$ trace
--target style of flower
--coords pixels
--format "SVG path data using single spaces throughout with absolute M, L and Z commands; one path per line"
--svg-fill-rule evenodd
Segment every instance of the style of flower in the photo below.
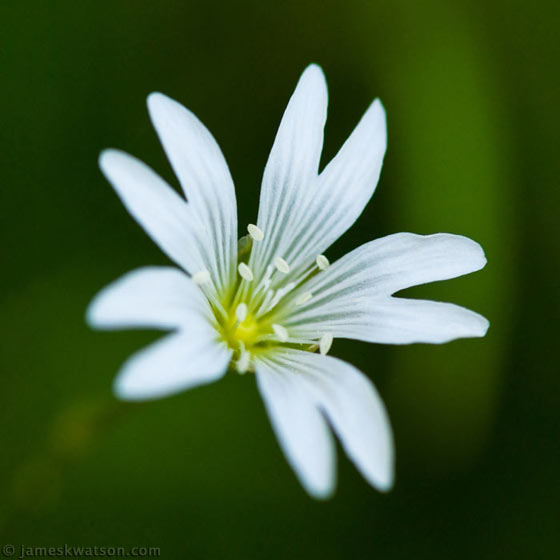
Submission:
M 183 198 L 142 162 L 120 151 L 108 150 L 100 155 L 100 167 L 133 217 L 178 267 L 148 267 L 132 271 L 99 293 L 87 311 L 88 324 L 100 329 L 155 328 L 172 332 L 132 357 L 121 367 L 114 390 L 121 399 L 140 400 L 161 397 L 222 378 L 228 369 L 253 373 L 281 447 L 304 488 L 314 497 L 327 498 L 335 489 L 335 450 L 331 426 L 349 457 L 370 484 L 382 491 L 392 487 L 394 468 L 393 440 L 386 411 L 372 382 L 352 365 L 327 355 L 336 337 L 391 344 L 442 343 L 458 338 L 485 336 L 489 322 L 472 311 L 447 303 L 393 297 L 395 292 L 415 285 L 457 277 L 481 269 L 487 261 L 480 246 L 470 239 L 452 234 L 418 235 L 402 232 L 366 243 L 332 264 L 323 253 L 357 220 L 377 185 L 386 146 L 386 115 L 379 100 L 374 101 L 332 161 L 318 173 L 327 108 L 327 88 L 321 68 L 313 64 L 304 71 L 286 109 L 264 172 L 257 223 L 247 225 L 247 235 L 238 242 L 235 190 L 227 165 L 214 137 L 190 111 L 159 92 L 148 96 L 149 115 L 187 199 Z

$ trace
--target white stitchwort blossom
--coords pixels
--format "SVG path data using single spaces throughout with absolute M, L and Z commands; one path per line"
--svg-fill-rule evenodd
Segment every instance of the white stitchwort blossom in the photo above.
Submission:
M 240 373 L 253 372 L 269 416 L 285 456 L 308 493 L 316 497 L 329 497 L 335 486 L 335 450 L 331 426 L 347 454 L 370 484 L 382 491 L 392 487 L 394 454 L 390 425 L 383 405 L 372 383 L 352 365 L 327 355 L 336 337 L 388 344 L 443 343 L 460 337 L 481 337 L 489 328 L 486 318 L 453 304 L 394 297 L 395 292 L 416 285 L 460 276 L 482 268 L 486 261 L 480 245 L 465 237 L 450 234 L 420 235 L 399 233 L 366 243 L 331 265 L 323 252 L 355 222 L 370 199 L 377 184 L 386 147 L 385 111 L 378 99 L 374 101 L 332 161 L 318 173 L 327 108 L 327 88 L 321 68 L 313 64 L 304 71 L 286 109 L 264 172 L 257 223 L 247 225 L 247 234 L 238 242 L 235 190 L 227 165 L 214 137 L 190 111 L 160 92 L 148 96 L 149 115 L 187 199 L 180 196 L 146 165 L 121 151 L 107 150 L 100 155 L 100 167 L 130 213 L 178 267 L 148 267 L 132 271 L 103 290 L 90 305 L 86 318 L 93 327 L 107 329 L 155 327 L 171 333 L 133 356 L 121 367 L 114 390 L 121 399 L 140 400 L 161 397 L 221 378 L 229 368 Z

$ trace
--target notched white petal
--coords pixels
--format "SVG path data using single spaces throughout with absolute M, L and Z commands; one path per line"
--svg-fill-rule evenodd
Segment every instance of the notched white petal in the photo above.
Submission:
M 383 403 L 371 381 L 352 365 L 332 357 L 319 355 L 301 351 L 287 349 L 283 351 L 285 358 L 281 357 L 281 361 L 289 370 L 299 374 L 297 378 L 318 407 L 325 412 L 346 453 L 369 483 L 380 491 L 387 491 L 392 487 L 394 475 L 394 450 L 391 426 Z
M 332 331 L 335 337 L 350 338 L 372 342 L 393 344 L 428 343 L 443 343 L 459 338 L 484 336 L 488 327 L 488 321 L 476 313 L 452 304 L 425 301 L 389 296 L 396 292 L 415 285 L 457 277 L 482 268 L 486 261 L 483 251 L 477 243 L 463 236 L 447 234 L 438 234 L 425 236 L 408 233 L 398 233 L 362 245 L 333 264 L 327 274 L 318 274 L 307 282 L 306 288 L 313 292 L 313 305 L 293 308 L 279 319 L 290 331 L 292 337 L 313 337 L 322 332 Z
M 158 92 L 149 95 L 147 102 L 150 117 L 170 163 L 187 197 L 189 204 L 209 235 L 205 249 L 216 287 L 223 288 L 234 276 L 234 266 L 237 250 L 237 223 L 236 200 L 234 186 L 227 164 L 215 139 L 201 121 L 188 109 L 176 101 Z
M 205 261 L 204 234 L 197 216 L 193 214 L 192 209 L 163 179 L 141 161 L 121 151 L 111 149 L 102 152 L 99 159 L 100 168 L 118 195 L 129 212 L 166 254 L 184 269 L 190 272 L 201 269 Z

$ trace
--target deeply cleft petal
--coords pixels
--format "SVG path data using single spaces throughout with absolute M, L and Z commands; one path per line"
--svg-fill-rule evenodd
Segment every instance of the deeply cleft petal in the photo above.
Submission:
M 293 241 L 285 252 L 285 258 L 295 261 L 296 266 L 302 264 L 320 254 L 339 238 L 358 218 L 373 195 L 379 179 L 387 143 L 386 120 L 384 108 L 379 100 L 375 100 L 369 107 L 352 133 L 335 156 L 322 172 L 312 188 L 306 189 L 306 196 L 302 206 L 294 217 Z
M 119 196 L 129 212 L 166 254 L 180 266 L 192 274 L 205 267 L 207 259 L 207 236 L 200 222 L 190 206 L 162 179 L 146 165 L 137 159 L 123 152 L 116 150 L 104 150 L 100 156 L 99 163 L 101 169 Z
M 307 458 L 305 444 L 326 446 L 326 439 L 317 437 L 318 420 L 311 429 L 294 410 L 305 410 L 307 415 L 311 417 L 311 410 L 322 411 L 337 434 L 346 453 L 370 484 L 381 490 L 387 490 L 392 486 L 394 467 L 394 453 L 391 429 L 383 403 L 371 382 L 354 367 L 338 359 L 296 350 L 285 349 L 268 358 L 259 359 L 256 364 L 259 387 L 285 453 L 305 487 L 315 489 L 324 478 L 320 478 L 332 464 L 329 451 Z M 326 486 L 324 494 L 310 491 L 312 494 L 322 496 L 333 489 Z M 318 461 L 324 462 L 322 470 Z M 334 486 L 334 474 L 331 482 Z
M 269 235 L 254 254 L 254 266 L 260 273 L 274 255 L 280 255 L 296 268 L 304 266 L 309 259 L 321 253 L 348 229 L 360 215 L 373 193 L 378 181 L 386 148 L 386 125 L 385 112 L 379 100 L 374 101 L 337 154 L 321 173 L 317 174 L 323 139 L 323 130 L 326 117 L 327 92 L 323 74 L 317 66 L 311 65 L 303 74 L 289 103 L 281 123 L 264 175 L 259 212 L 259 227 Z
M 452 304 L 390 297 L 396 291 L 424 283 L 452 278 L 478 270 L 485 265 L 486 259 L 480 246 L 472 240 L 458 235 L 442 234 L 424 236 L 407 233 L 399 233 L 365 244 L 345 256 L 302 286 L 292 297 L 296 298 L 305 291 L 313 291 L 313 300 L 305 305 L 285 307 L 285 317 L 281 315 L 276 319 L 282 321 L 294 336 L 308 337 L 325 332 L 332 332 L 335 337 L 353 338 L 371 342 L 402 344 L 415 342 L 442 343 L 458 338 L 485 336 L 489 321 L 476 313 Z
M 224 288 L 233 280 L 235 273 L 237 246 L 237 210 L 234 186 L 226 161 L 216 141 L 208 130 L 193 113 L 177 102 L 160 93 L 152 93 L 148 98 L 148 107 L 150 116 L 169 160 L 194 211 L 208 233 L 211 260 L 210 269 L 219 288 Z

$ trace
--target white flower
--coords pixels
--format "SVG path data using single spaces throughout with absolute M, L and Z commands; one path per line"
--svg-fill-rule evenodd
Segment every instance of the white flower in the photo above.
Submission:
M 334 338 L 347 338 L 386 344 L 443 343 L 459 337 L 484 337 L 489 322 L 476 313 L 452 304 L 392 297 L 395 292 L 411 286 L 460 276 L 482 268 L 486 261 L 480 245 L 464 237 L 447 234 L 423 236 L 404 232 L 366 243 L 331 265 L 322 253 L 355 222 L 372 195 L 380 174 L 386 143 L 385 112 L 379 100 L 374 101 L 333 160 L 318 174 L 327 106 L 327 88 L 321 68 L 311 64 L 302 75 L 285 112 L 264 172 L 257 225 L 249 224 L 247 235 L 238 242 L 235 191 L 228 167 L 215 140 L 201 122 L 183 106 L 159 93 L 152 93 L 147 100 L 150 117 L 187 198 L 182 198 L 148 167 L 130 155 L 114 150 L 103 151 L 99 165 L 128 210 L 158 245 L 180 268 L 152 267 L 135 270 L 103 290 L 89 306 L 87 319 L 96 328 L 112 329 L 149 327 L 172 331 L 156 343 L 132 356 L 123 366 L 114 385 L 119 398 L 134 400 L 157 398 L 221 378 L 230 366 L 240 373 L 255 372 L 258 387 L 284 453 L 306 490 L 316 498 L 331 495 L 335 484 L 335 449 L 329 423 L 352 461 L 371 485 L 383 491 L 392 487 L 394 455 L 390 425 L 383 405 L 372 383 L 353 366 L 327 355 Z

